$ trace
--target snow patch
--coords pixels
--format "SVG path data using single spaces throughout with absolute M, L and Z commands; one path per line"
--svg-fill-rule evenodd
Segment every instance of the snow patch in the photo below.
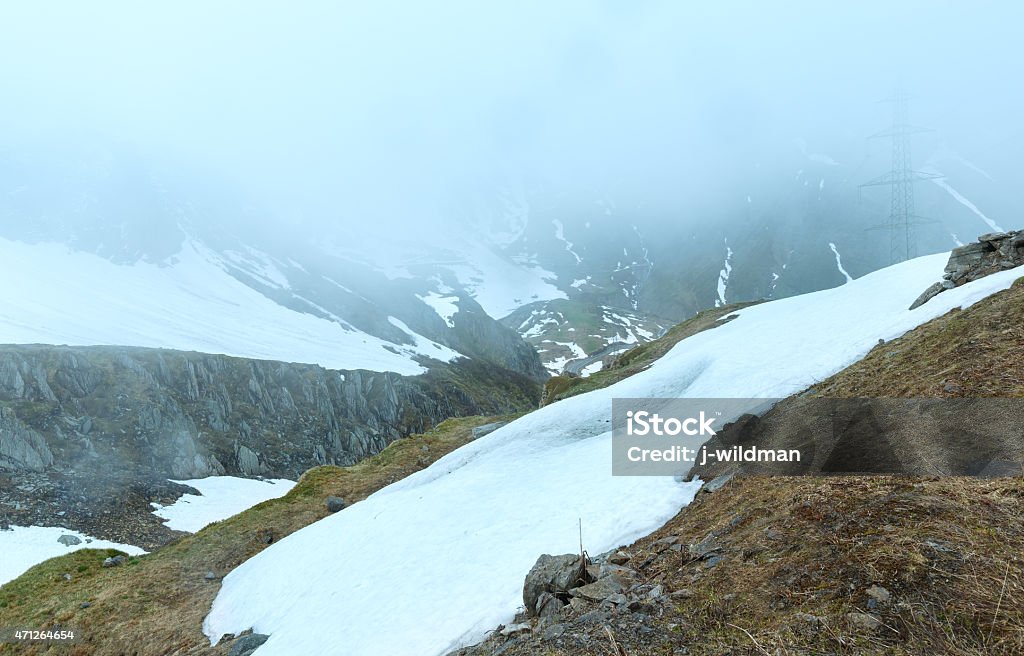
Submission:
M 116 543 L 94 538 L 82 533 L 61 527 L 11 526 L 9 530 L 0 530 L 0 586 L 15 579 L 34 566 L 49 559 L 85 548 L 96 549 L 116 549 L 133 556 L 147 553 L 137 546 Z M 64 535 L 72 535 L 82 542 L 76 545 L 66 546 L 57 541 Z
M 457 303 L 459 300 L 457 296 L 445 296 L 432 291 L 425 295 L 417 295 L 417 297 L 432 308 L 445 322 L 450 327 L 454 327 L 454 322 L 453 317 L 459 310 Z
M 845 278 L 847 283 L 852 282 L 853 278 L 849 274 L 842 265 L 840 253 L 838 252 L 837 248 L 833 242 L 829 242 L 829 246 L 835 256 L 837 269 Z
M 557 239 L 565 244 L 565 250 L 572 254 L 576 261 L 576 265 L 582 263 L 582 259 L 573 249 L 573 243 L 567 240 L 564 235 L 564 227 L 561 221 L 555 218 L 552 223 L 555 228 L 555 237 Z
M 726 295 L 729 279 L 732 269 L 731 260 L 733 253 L 732 249 L 728 245 L 726 239 L 726 254 L 722 269 L 718 277 L 717 288 L 717 292 L 718 296 L 715 302 L 715 307 L 720 307 L 727 304 Z
M 283 496 L 294 487 L 295 482 L 285 479 L 258 480 L 228 476 L 218 476 L 209 478 L 172 481 L 197 489 L 202 495 L 185 494 L 170 505 L 164 506 L 153 502 L 153 514 L 166 520 L 165 525 L 170 529 L 194 533 L 212 523 L 224 520 L 267 500 Z

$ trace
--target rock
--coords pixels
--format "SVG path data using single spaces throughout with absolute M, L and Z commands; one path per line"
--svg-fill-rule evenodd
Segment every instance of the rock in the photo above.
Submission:
M 72 546 L 77 545 L 82 543 L 82 540 L 76 536 L 68 534 L 64 534 L 58 538 L 58 542 L 66 546 Z
M 736 472 L 729 472 L 724 474 L 719 475 L 714 478 L 703 487 L 702 491 L 709 493 L 713 493 L 719 490 L 729 482 L 734 476 Z
M 523 633 L 531 632 L 531 625 L 528 623 L 517 623 L 515 624 L 511 624 L 501 629 L 500 634 L 504 636 L 511 636 Z
M 817 625 L 825 621 L 825 618 L 811 614 L 805 613 L 796 613 L 795 618 L 800 621 L 813 625 Z
M 471 432 L 473 440 L 478 439 L 502 427 L 508 423 L 500 420 L 500 422 L 494 422 L 486 424 L 473 428 Z
M 915 300 L 909 309 L 915 309 L 941 292 L 1000 271 L 1024 265 L 1024 231 L 997 232 L 981 235 L 976 243 L 967 244 L 953 250 L 946 265 L 942 281 L 933 284 Z
M 541 619 L 545 619 L 555 617 L 559 615 L 565 603 L 562 599 L 549 592 L 542 592 L 539 597 L 536 606 L 534 614 Z
M 717 543 L 717 537 L 714 533 L 710 533 L 697 543 L 690 545 L 689 552 L 694 556 L 704 558 L 721 550 L 721 546 Z
M 599 580 L 606 577 L 614 575 L 624 579 L 631 579 L 636 577 L 636 571 L 630 568 L 618 565 L 606 564 L 599 567 L 594 578 Z
M 718 555 L 713 555 L 705 560 L 704 565 L 704 569 L 709 569 L 713 568 L 719 564 L 723 560 L 722 556 Z
M 662 585 L 658 584 L 653 587 L 647 594 L 648 598 L 653 599 L 661 598 L 664 594 L 664 589 Z
M 347 505 L 346 501 L 343 498 L 335 496 L 328 496 L 325 502 L 328 512 L 335 513 L 344 509 Z
M 945 393 L 956 394 L 962 393 L 963 390 L 961 386 L 952 382 L 948 382 L 943 385 L 943 390 Z
M 237 640 L 228 654 L 228 656 L 250 656 L 269 639 L 269 635 L 253 633 L 242 637 Z
M 866 593 L 870 599 L 876 602 L 877 604 L 882 605 L 888 604 L 891 599 L 891 593 L 884 587 L 877 585 L 873 585 L 866 590 Z
M 566 632 L 567 628 L 564 624 L 554 624 L 544 629 L 541 634 L 541 640 L 548 641 L 559 637 Z
M 87 602 L 84 602 L 80 603 L 79 608 L 82 609 L 86 609 L 92 606 L 91 602 L 85 601 Z
M 624 594 L 620 593 L 616 593 L 609 596 L 603 600 L 605 603 L 609 603 L 615 605 L 623 605 L 627 603 L 628 599 Z
M 573 587 L 590 582 L 582 579 L 588 578 L 582 565 L 580 556 L 575 554 L 551 555 L 545 554 L 540 556 L 524 580 L 523 597 L 524 605 L 528 613 L 534 613 L 542 593 L 546 592 L 558 595 L 567 594 Z
M 635 600 L 628 603 L 627 608 L 632 612 L 648 615 L 654 614 L 656 608 L 650 601 L 642 600 Z
M 908 310 L 913 310 L 923 305 L 941 292 L 945 290 L 945 288 L 941 282 L 934 283 L 918 296 L 916 300 L 909 306 Z
M 978 237 L 978 242 L 984 243 L 997 242 L 1001 241 L 1005 239 L 1010 236 L 1010 233 L 1002 232 L 993 232 L 991 233 L 986 233 Z
M 689 599 L 694 596 L 693 592 L 689 589 L 683 588 L 669 593 L 669 597 L 675 599 Z
M 118 555 L 113 557 L 109 557 L 104 560 L 101 566 L 105 568 L 120 566 L 125 562 L 126 558 L 122 555 Z
M 632 557 L 632 555 L 626 552 L 618 551 L 608 557 L 608 562 L 614 565 L 622 565 L 629 561 Z
M 595 582 L 572 589 L 571 594 L 577 597 L 581 597 L 590 601 L 598 602 L 602 601 L 615 594 L 621 593 L 626 589 L 626 585 L 620 577 L 616 575 L 610 575 Z
M 205 575 L 204 574 L 204 579 L 209 581 L 216 580 L 217 578 L 216 574 L 212 571 L 207 571 Z
M 42 471 L 54 463 L 54 457 L 42 435 L 20 421 L 13 410 L 7 407 L 0 407 L 0 470 L 6 469 L 15 470 Z
M 870 632 L 874 632 L 880 628 L 882 624 L 880 620 L 873 615 L 857 612 L 849 612 L 845 616 L 850 625 L 854 628 Z

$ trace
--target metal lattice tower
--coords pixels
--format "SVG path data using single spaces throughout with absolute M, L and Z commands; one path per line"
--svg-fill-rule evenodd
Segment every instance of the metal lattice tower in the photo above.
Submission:
M 859 187 L 878 186 L 891 186 L 891 206 L 887 223 L 872 228 L 889 230 L 890 236 L 890 261 L 894 263 L 916 257 L 916 241 L 914 237 L 914 225 L 931 222 L 915 213 L 914 182 L 944 177 L 938 174 L 912 170 L 910 135 L 931 130 L 910 125 L 908 121 L 908 95 L 900 88 L 889 101 L 894 104 L 893 123 L 890 128 L 874 134 L 870 138 L 890 137 L 892 141 L 892 167 L 890 172 L 864 183 Z

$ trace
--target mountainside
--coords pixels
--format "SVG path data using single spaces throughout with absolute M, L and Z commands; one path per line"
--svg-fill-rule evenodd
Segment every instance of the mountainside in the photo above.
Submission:
M 1002 525 L 1011 510 L 1003 483 L 853 481 L 737 480 L 676 514 L 696 488 L 656 477 L 607 477 L 607 399 L 635 395 L 710 394 L 715 385 L 747 385 L 740 393 L 787 394 L 825 377 L 820 373 L 856 363 L 881 338 L 894 345 L 907 328 L 929 331 L 976 309 L 986 313 L 1019 286 L 1001 293 L 1021 272 L 1008 271 L 944 292 L 913 312 L 906 309 L 920 290 L 941 275 L 944 258 L 934 256 L 889 269 L 828 292 L 743 309 L 730 307 L 668 334 L 683 334 L 639 348 L 631 360 L 643 365 L 623 380 L 613 368 L 583 381 L 617 382 L 607 389 L 560 401 L 508 425 L 349 508 L 271 544 L 249 541 L 246 553 L 264 553 L 241 565 L 238 536 L 281 523 L 266 514 L 288 509 L 305 487 L 141 559 L 135 574 L 102 571 L 88 550 L 43 564 L 2 590 L 0 621 L 44 623 L 54 616 L 98 629 L 126 612 L 141 618 L 140 626 L 101 632 L 103 645 L 129 644 L 133 635 L 161 635 L 139 653 L 161 653 L 172 640 L 186 653 L 224 654 L 242 641 L 229 637 L 216 646 L 203 647 L 194 624 L 169 623 L 160 605 L 114 591 L 141 585 L 182 586 L 182 608 L 213 597 L 208 586 L 193 582 L 212 559 L 229 572 L 214 608 L 271 614 L 238 622 L 272 636 L 259 653 L 271 653 L 280 639 L 309 626 L 320 612 L 333 614 L 321 630 L 354 621 L 368 631 L 345 630 L 345 651 L 376 653 L 386 636 L 370 630 L 381 608 L 387 607 L 389 633 L 404 630 L 387 649 L 423 643 L 423 621 L 462 635 L 456 642 L 468 643 L 513 616 L 527 570 L 540 553 L 576 553 L 580 518 L 586 550 L 596 554 L 655 530 L 623 553 L 627 606 L 584 599 L 561 609 L 557 626 L 532 621 L 500 633 L 470 653 L 588 653 L 616 643 L 632 653 L 674 645 L 698 654 L 784 643 L 869 652 L 922 643 L 950 653 L 984 643 L 996 654 L 1015 645 L 1014 614 L 995 611 L 995 596 L 1016 599 L 1019 571 L 1013 567 L 1008 587 L 993 542 L 965 541 L 950 519 L 977 502 L 994 512 L 971 516 L 980 531 Z M 864 549 L 878 555 L 876 517 L 886 517 L 888 533 L 917 541 L 906 548 L 944 571 L 955 572 L 981 549 L 980 579 L 957 578 L 965 585 L 936 587 L 928 569 L 905 571 L 905 547 L 886 555 L 885 566 L 865 567 Z M 286 534 L 323 515 L 322 494 L 344 493 L 348 475 L 327 466 L 306 475 L 331 487 L 311 493 L 319 512 L 284 530 Z M 412 440 L 371 461 L 374 466 L 405 468 L 408 453 L 422 454 L 417 470 L 438 454 Z M 65 583 L 76 592 L 48 605 L 59 571 L 82 566 L 97 572 Z M 359 556 L 393 530 L 393 559 Z M 357 594 L 358 604 L 337 599 L 337 585 L 319 586 L 326 570 Z M 763 388 L 764 379 L 732 375 L 737 371 L 770 371 L 775 388 Z M 820 588 L 821 563 L 828 567 L 827 581 L 848 581 L 852 588 Z M 769 604 L 797 584 L 812 596 Z M 773 350 L 757 349 L 750 334 L 773 334 Z M 894 522 L 896 509 L 919 508 L 928 525 L 910 516 Z M 357 572 L 331 560 L 335 550 L 358 563 Z M 456 513 L 423 502 L 448 495 Z M 963 627 L 963 638 L 954 641 L 938 627 Z M 830 353 L 833 359 L 808 363 L 807 352 Z M 905 602 L 939 615 L 907 614 Z M 451 622 L 476 617 L 468 631 Z M 957 609 L 943 621 L 941 611 L 955 601 Z M 827 537 L 838 531 L 848 537 L 838 545 Z M 78 598 L 92 600 L 94 608 L 79 609 Z M 275 594 L 251 593 L 264 585 L 272 586 Z M 679 570 L 680 554 L 695 553 Z M 474 524 L 478 497 L 482 524 Z M 463 556 L 450 552 L 468 542 Z M 644 359 L 652 348 L 661 359 Z M 486 488 L 474 494 L 473 479 Z M 384 514 L 387 526 L 370 520 Z
M 226 474 L 294 479 L 316 464 L 352 464 L 376 453 L 401 436 L 421 432 L 449 417 L 524 411 L 536 406 L 539 389 L 529 377 L 470 358 L 436 366 L 418 377 L 358 370 L 329 370 L 321 367 L 205 354 L 118 347 L 0 346 L 0 473 L 6 483 L 0 491 L 0 524 L 51 525 L 56 522 L 92 535 L 149 546 L 164 542 L 172 536 L 149 511 L 149 502 L 178 497 L 185 488 L 166 481 Z M 56 506 L 65 514 L 54 516 Z
M 480 639 L 488 629 L 510 620 L 520 602 L 523 577 L 540 553 L 576 553 L 580 520 L 587 549 L 598 554 L 656 529 L 691 499 L 699 484 L 681 484 L 667 477 L 613 477 L 608 475 L 610 432 L 607 412 L 610 399 L 644 397 L 785 397 L 858 360 L 880 339 L 891 339 L 957 306 L 967 306 L 1012 284 L 1021 271 L 1006 271 L 945 292 L 917 310 L 907 310 L 919 291 L 941 276 L 947 255 L 922 258 L 879 271 L 837 288 L 742 309 L 732 321 L 683 340 L 649 368 L 604 389 L 551 404 L 500 429 L 356 505 L 296 533 L 230 572 L 203 626 L 212 641 L 251 628 L 271 636 L 260 651 L 266 655 L 316 647 L 306 629 L 312 624 L 323 627 L 315 641 L 343 644 L 349 653 L 435 653 Z M 325 576 L 360 592 L 358 603 L 337 602 L 334 589 L 321 584 Z M 373 619 L 386 612 L 389 618 L 387 634 L 374 630 Z M 384 561 L 373 558 L 382 548 L 395 556 Z M 424 621 L 432 626 L 428 637 L 422 633 Z M 330 559 L 333 553 L 346 553 L 345 559 Z M 442 553 L 447 567 L 437 567 Z

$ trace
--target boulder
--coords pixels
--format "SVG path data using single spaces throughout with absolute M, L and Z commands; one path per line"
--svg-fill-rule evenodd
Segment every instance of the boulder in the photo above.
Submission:
M 553 555 L 545 554 L 540 556 L 525 578 L 523 592 L 524 605 L 530 615 L 535 614 L 541 594 L 546 592 L 555 595 L 565 595 L 572 589 L 588 582 L 584 579 L 589 578 L 579 555 L 573 554 Z
M 1024 265 L 1024 231 L 986 233 L 980 236 L 977 242 L 963 245 L 953 250 L 946 265 L 942 280 L 933 284 L 920 295 L 909 308 L 914 309 L 919 307 L 941 292 L 1000 271 Z
M 82 540 L 76 536 L 68 534 L 64 534 L 58 538 L 58 542 L 68 547 L 80 544 L 82 543 Z
M 269 639 L 269 635 L 253 633 L 242 637 L 237 640 L 230 651 L 228 652 L 228 656 L 250 656 Z
M 347 503 L 343 498 L 335 496 L 328 496 L 325 502 L 328 512 L 334 513 L 344 509 L 347 505 Z

